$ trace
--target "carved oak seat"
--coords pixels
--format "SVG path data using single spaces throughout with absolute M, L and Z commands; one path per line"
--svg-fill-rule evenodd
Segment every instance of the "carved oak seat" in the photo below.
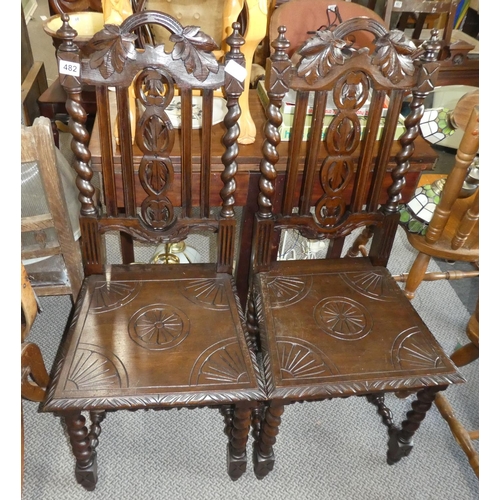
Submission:
M 285 261 L 275 263 L 268 272 L 259 272 L 255 281 L 256 310 L 263 347 L 269 363 L 266 367 L 266 381 L 270 398 L 291 401 L 349 396 L 359 394 L 422 388 L 426 386 L 430 377 L 436 385 L 448 384 L 451 379 L 456 381 L 456 369 L 384 266 L 372 266 L 369 259 L 335 260 L 314 260 L 309 262 Z
M 61 363 L 57 366 L 54 384 L 44 406 L 46 411 L 73 410 L 108 410 L 228 404 L 258 396 L 254 360 L 250 357 L 242 327 L 242 312 L 234 297 L 234 283 L 229 275 L 215 272 L 211 265 L 160 265 L 152 264 L 131 267 L 115 265 L 108 275 L 93 275 L 86 279 L 78 301 L 76 319 L 70 326 Z

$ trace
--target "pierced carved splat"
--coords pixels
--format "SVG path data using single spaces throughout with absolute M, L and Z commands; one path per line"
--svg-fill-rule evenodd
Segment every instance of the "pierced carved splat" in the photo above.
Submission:
M 191 370 L 190 381 L 190 385 L 236 384 L 248 382 L 249 378 L 245 364 L 241 354 L 241 349 L 236 339 L 230 339 L 219 342 L 212 346 L 201 354 Z
M 318 224 L 326 228 L 335 226 L 345 213 L 346 209 L 346 204 L 343 192 L 349 184 L 352 178 L 354 168 L 352 156 L 359 145 L 361 137 L 361 128 L 359 118 L 356 112 L 365 102 L 369 95 L 370 84 L 367 76 L 362 70 L 350 73 L 339 79 L 333 90 L 334 102 L 339 111 L 337 115 L 332 121 L 326 133 L 325 145 L 329 155 L 324 160 L 321 168 L 320 179 L 324 194 L 315 206 L 315 216 Z
M 128 329 L 130 338 L 140 346 L 148 350 L 163 350 L 175 347 L 185 340 L 189 333 L 190 322 L 187 315 L 177 308 L 166 304 L 153 304 L 138 310 L 130 319 Z
M 322 300 L 315 306 L 314 313 L 314 317 L 317 324 L 324 332 L 338 339 L 352 341 L 361 339 L 365 337 L 372 331 L 373 325 L 373 320 L 367 309 L 361 304 L 352 299 L 345 297 L 329 297 Z
M 141 205 L 141 215 L 147 226 L 155 230 L 165 230 L 175 222 L 175 218 L 173 204 L 167 196 L 168 189 L 171 185 L 174 174 L 172 162 L 169 156 L 174 141 L 173 126 L 165 110 L 172 100 L 174 93 L 174 83 L 169 75 L 160 69 L 145 69 L 137 77 L 135 83 L 135 92 L 139 101 L 144 106 L 144 111 L 138 122 L 136 140 L 139 147 L 144 154 L 139 167 L 139 179 L 147 195 Z

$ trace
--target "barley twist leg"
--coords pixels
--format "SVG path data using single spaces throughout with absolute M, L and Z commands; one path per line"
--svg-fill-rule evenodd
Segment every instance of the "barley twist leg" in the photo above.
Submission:
M 409 455 L 413 447 L 413 436 L 420 426 L 425 417 L 427 412 L 431 407 L 437 393 L 446 388 L 442 387 L 429 387 L 419 391 L 416 396 L 417 398 L 412 404 L 412 409 L 407 414 L 407 418 L 402 422 L 400 430 L 394 427 L 389 433 L 389 438 L 387 456 L 387 464 L 392 465 L 398 462 L 404 457 Z
M 86 490 L 90 491 L 94 490 L 97 482 L 97 464 L 95 456 L 95 451 L 91 444 L 91 440 L 88 429 L 85 425 L 85 417 L 78 412 L 64 415 L 64 418 L 73 453 L 76 459 L 75 474 L 77 482 L 83 486 Z
M 252 408 L 248 407 L 241 407 L 235 406 L 232 416 L 232 422 L 229 429 L 229 441 L 227 449 L 227 461 L 228 473 L 232 480 L 237 480 L 246 471 L 247 461 L 246 445 L 247 445 L 251 422 Z
M 273 446 L 276 442 L 276 437 L 279 432 L 279 426 L 281 422 L 281 416 L 284 411 L 284 405 L 267 406 L 262 421 L 258 439 L 254 444 L 254 452 L 253 456 L 254 462 L 254 473 L 258 479 L 264 478 L 274 467 L 275 458 L 274 457 Z

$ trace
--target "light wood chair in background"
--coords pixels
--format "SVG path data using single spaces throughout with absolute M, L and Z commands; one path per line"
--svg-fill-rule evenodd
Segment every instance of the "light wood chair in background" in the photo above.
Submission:
M 443 393 L 439 393 L 436 398 L 435 403 L 441 414 L 448 424 L 453 435 L 460 446 L 466 455 L 473 470 L 477 477 L 479 477 L 479 454 L 472 442 L 479 439 L 479 429 L 468 430 L 456 415 L 452 405 Z M 475 310 L 468 323 L 466 332 L 470 342 L 456 350 L 450 357 L 457 367 L 461 367 L 473 362 L 479 358 L 479 299 Z
M 21 162 L 27 170 L 23 178 L 27 186 L 34 182 L 35 178 L 41 180 L 41 189 L 36 188 L 36 199 L 40 202 L 38 207 L 33 207 L 33 211 L 38 212 L 37 215 L 21 217 L 21 231 L 26 238 L 27 243 L 22 245 L 22 261 L 33 262 L 26 267 L 38 296 L 70 294 L 75 302 L 83 280 L 83 268 L 79 240 L 74 236 L 78 229 L 78 212 L 75 212 L 76 220 L 74 228 L 71 223 L 68 199 L 71 194 L 70 188 L 65 192 L 61 175 L 58 165 L 66 161 L 56 150 L 50 120 L 45 117 L 37 117 L 31 127 L 21 125 Z M 34 204 L 35 200 L 32 191 L 24 196 L 31 198 L 25 200 L 27 204 Z M 73 177 L 67 185 L 75 189 Z
M 31 285 L 26 270 L 21 262 L 21 398 L 35 402 L 39 402 L 43 401 L 47 387 L 49 383 L 49 376 L 46 369 L 40 349 L 37 345 L 27 340 L 29 334 L 32 326 L 37 316 L 38 304 L 35 293 Z M 21 403 L 21 475 L 22 481 L 24 476 L 24 424 L 22 402 Z
M 441 279 L 458 279 L 478 276 L 479 271 L 454 271 L 426 273 L 431 257 L 448 260 L 471 262 L 479 267 L 479 188 L 469 197 L 461 198 L 460 194 L 468 169 L 478 152 L 479 148 L 479 106 L 474 106 L 459 147 L 457 151 L 455 165 L 447 178 L 438 204 L 424 236 L 406 231 L 408 242 L 419 252 L 409 272 L 395 278 L 399 281 L 405 281 L 405 294 L 410 299 L 414 298 L 416 290 L 422 281 L 431 281 Z

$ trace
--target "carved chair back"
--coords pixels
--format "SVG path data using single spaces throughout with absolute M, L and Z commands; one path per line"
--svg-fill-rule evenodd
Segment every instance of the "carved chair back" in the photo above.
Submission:
M 232 75 L 245 63 L 239 47 L 244 43 L 237 23 L 228 43 L 231 48 L 224 63 L 218 63 L 212 51 L 217 48 L 213 39 L 194 26 L 184 27 L 168 14 L 152 11 L 130 15 L 120 26 L 107 26 L 95 35 L 85 48 L 86 57 L 82 57 L 73 41 L 76 34 L 65 20 L 60 31 L 65 40 L 58 51 L 59 66 L 62 70 L 61 81 L 68 95 L 67 108 L 70 112 L 78 187 L 80 191 L 83 260 L 86 274 L 102 273 L 105 265 L 105 254 L 102 235 L 109 231 L 120 231 L 123 240 L 137 240 L 156 243 L 182 241 L 193 229 L 216 232 L 218 236 L 217 270 L 221 272 L 232 272 L 236 222 L 234 204 L 235 182 L 239 108 L 238 99 L 243 88 L 242 82 Z M 96 89 L 105 209 L 104 214 L 95 203 L 90 162 L 89 133 L 85 128 L 85 114 L 80 104 L 82 84 L 94 85 Z M 224 168 L 220 176 L 220 198 L 210 199 L 211 163 L 213 92 L 225 88 L 226 106 L 223 164 Z M 157 24 L 169 30 L 175 46 L 172 52 L 165 52 L 163 45 L 138 49 L 133 45 L 136 38 L 134 31 L 147 24 Z M 174 96 L 174 88 L 179 89 L 180 129 L 175 129 L 166 111 Z M 202 94 L 201 131 L 193 131 L 193 94 L 195 90 Z M 131 123 L 129 86 L 134 88 L 137 101 L 137 123 Z M 129 244 L 124 256 L 124 264 L 134 262 L 133 249 Z M 119 141 L 114 140 L 115 113 L 118 123 Z M 214 216 L 211 212 L 215 204 L 221 207 Z M 111 105 L 116 99 L 116 109 Z
M 436 61 L 439 43 L 429 41 L 421 52 L 399 31 L 388 32 L 380 22 L 365 18 L 354 18 L 343 23 L 336 29 L 317 32 L 299 48 L 300 61 L 294 66 L 287 54 L 286 27 L 279 27 L 279 37 L 273 42 L 274 53 L 268 60 L 266 83 L 269 99 L 261 173 L 253 262 L 255 271 L 266 270 L 276 258 L 281 230 L 297 229 L 307 239 L 329 239 L 327 258 L 341 257 L 344 238 L 356 229 L 369 225 L 375 233 L 369 255 L 374 265 L 387 265 L 398 222 L 398 204 L 418 127 L 425 97 L 432 88 L 438 69 Z M 279 156 L 277 147 L 280 142 L 279 128 L 282 122 L 281 106 L 284 96 L 291 89 L 296 91 L 296 100 L 285 175 L 278 176 Z M 413 89 L 413 97 L 410 114 L 405 119 L 406 130 L 400 138 L 401 150 L 396 156 L 396 166 L 392 172 L 392 185 L 383 186 L 383 178 L 386 171 L 404 96 Z M 356 49 L 345 41 L 353 31 L 366 30 L 375 36 L 375 51 L 371 55 L 367 49 Z M 370 99 L 366 128 L 362 134 L 358 111 Z M 306 122 L 311 125 L 308 141 L 303 141 Z M 333 117 L 324 112 L 333 101 Z M 379 205 L 383 190 L 387 190 L 383 206 Z M 377 140 L 381 122 L 384 126 L 381 138 Z M 384 116 L 386 96 L 390 102 Z M 306 115 L 312 102 L 312 116 Z

